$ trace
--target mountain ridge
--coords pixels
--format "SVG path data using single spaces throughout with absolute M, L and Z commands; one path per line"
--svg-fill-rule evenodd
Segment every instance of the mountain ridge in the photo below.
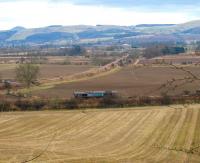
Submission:
M 56 25 L 51 25 L 46 27 L 34 28 L 26 28 L 19 26 L 17 26 L 9 30 L 0 31 L 0 40 L 1 44 L 5 44 L 11 42 L 35 43 L 46 43 L 50 42 L 54 44 L 65 41 L 65 43 L 69 42 L 73 42 L 75 43 L 87 40 L 94 40 L 98 41 L 99 39 L 104 40 L 108 40 L 107 39 L 111 40 L 130 39 L 137 39 L 138 37 L 142 38 L 145 36 L 153 36 L 154 40 L 156 40 L 156 36 L 165 36 L 169 35 L 169 38 L 180 35 L 190 35 L 196 40 L 197 38 L 192 35 L 200 35 L 200 20 L 192 21 L 180 24 L 141 24 L 133 26 L 128 26 L 106 25 L 98 25 L 94 26 L 90 25 L 74 25 L 70 26 Z

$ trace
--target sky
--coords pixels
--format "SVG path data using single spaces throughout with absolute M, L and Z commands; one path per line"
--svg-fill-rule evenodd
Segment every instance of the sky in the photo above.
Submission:
M 174 24 L 183 23 L 188 21 L 200 19 L 200 9 L 198 0 L 0 0 L 0 30 L 10 29 L 16 26 L 22 26 L 27 28 L 31 28 L 42 27 L 52 25 L 95 25 L 99 24 L 104 25 L 125 25 L 148 24 Z

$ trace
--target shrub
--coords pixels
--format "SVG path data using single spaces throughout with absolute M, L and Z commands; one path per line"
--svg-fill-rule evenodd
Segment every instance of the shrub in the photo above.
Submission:
M 25 111 L 30 109 L 31 105 L 30 101 L 26 100 L 25 102 L 25 100 L 21 101 L 23 100 L 19 100 L 15 102 L 15 106 L 19 108 L 20 110 Z
M 65 108 L 70 109 L 75 109 L 79 108 L 78 104 L 78 100 L 76 99 L 71 99 L 64 102 L 64 104 Z
M 48 103 L 48 109 L 63 109 L 64 108 L 63 104 L 64 105 L 62 100 L 55 98 L 56 99 L 49 100 Z
M 189 92 L 191 91 L 185 90 L 183 91 L 184 95 L 189 95 L 191 93 Z
M 4 101 L 0 101 L 0 111 L 2 112 L 11 111 L 12 109 L 12 105 L 8 102 Z
M 162 94 L 161 103 L 163 105 L 168 105 L 172 103 L 172 101 L 170 97 L 171 96 L 169 96 L 166 94 Z
M 32 101 L 31 105 L 32 103 L 31 108 L 32 109 L 38 110 L 42 110 L 42 108 L 47 104 L 42 100 L 35 100 L 33 101 Z
M 117 96 L 107 96 L 103 98 L 100 102 L 99 107 L 124 107 L 126 104 L 126 102 L 121 98 Z
M 140 97 L 138 103 L 139 105 L 144 106 L 142 105 L 147 105 L 151 104 L 153 100 L 148 97 L 142 96 L 144 97 Z
M 19 100 L 15 102 L 15 106 L 19 108 L 19 109 L 23 111 L 35 110 L 39 111 L 37 110 L 42 110 L 42 109 L 46 104 L 44 101 L 40 100 L 32 100 L 34 101 L 28 100 Z

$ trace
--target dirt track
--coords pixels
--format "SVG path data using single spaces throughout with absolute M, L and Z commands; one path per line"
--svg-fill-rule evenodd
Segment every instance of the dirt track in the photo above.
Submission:
M 100 163 L 104 162 L 121 163 L 128 162 L 132 163 L 143 162 L 173 162 L 180 163 L 185 162 L 198 163 L 200 159 L 200 148 L 197 147 L 200 143 L 200 105 L 191 105 L 186 107 L 180 106 L 174 106 L 175 109 L 167 107 L 151 107 L 130 109 L 110 110 L 67 111 L 53 112 L 48 111 L 38 112 L 1 113 L 0 120 L 0 162 L 8 162 L 19 163 L 33 158 L 40 154 L 42 155 L 32 162 L 49 162 L 53 163 L 60 162 L 91 163 L 96 162 Z

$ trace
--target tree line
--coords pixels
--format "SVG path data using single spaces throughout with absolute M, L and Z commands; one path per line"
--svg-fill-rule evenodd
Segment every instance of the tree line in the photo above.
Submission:
M 158 57 L 159 56 L 170 55 L 174 55 L 182 53 L 185 53 L 186 51 L 187 50 L 183 47 L 176 46 L 162 45 L 154 45 L 156 46 L 151 46 L 146 48 L 143 53 L 143 55 L 144 57 L 149 59 L 150 58 Z

